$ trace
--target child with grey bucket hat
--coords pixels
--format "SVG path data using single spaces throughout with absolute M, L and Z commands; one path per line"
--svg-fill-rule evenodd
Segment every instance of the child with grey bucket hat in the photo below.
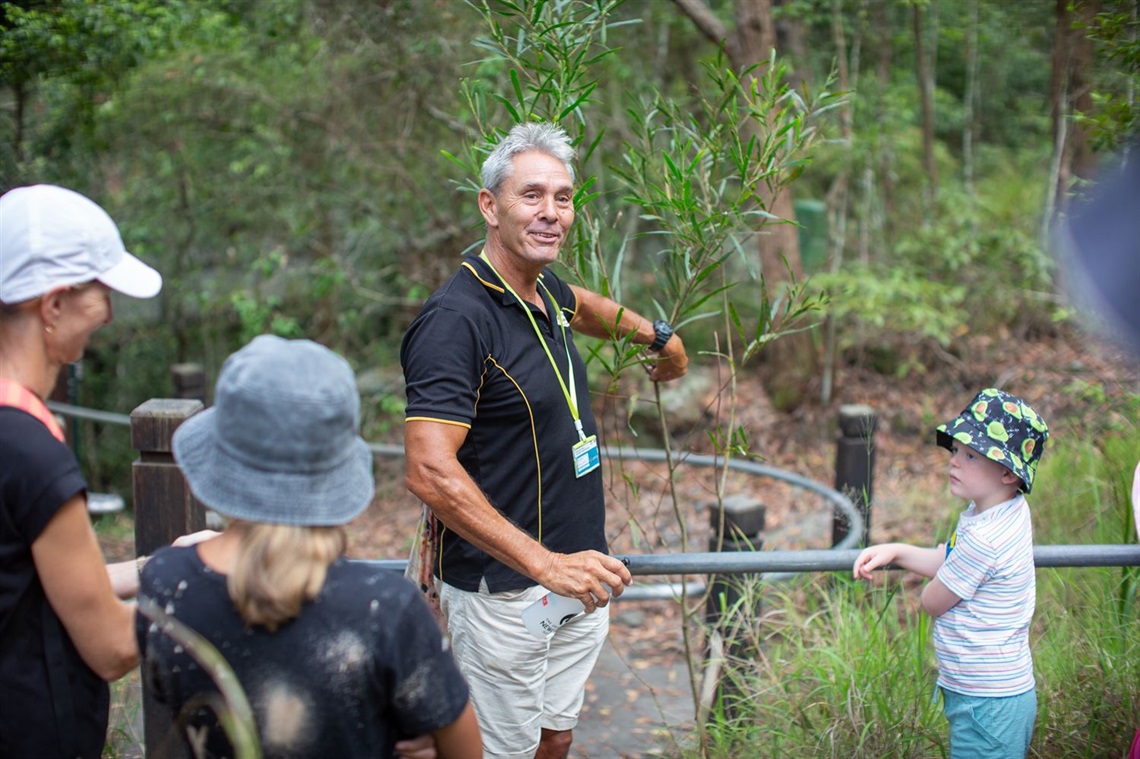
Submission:
M 939 666 L 938 684 L 949 725 L 950 759 L 1022 758 L 1027 754 L 1036 714 L 1035 680 L 1028 635 L 1035 605 L 1032 527 L 1026 495 L 1030 494 L 1048 434 L 1047 424 L 1024 400 L 996 388 L 983 389 L 958 416 L 935 430 L 937 444 L 951 451 L 948 474 L 951 493 L 970 502 L 960 517 L 955 531 L 944 545 L 927 548 L 898 543 L 879 544 L 864 549 L 854 562 L 854 577 L 870 580 L 872 570 L 893 564 L 932 579 L 922 592 L 923 609 L 934 618 L 934 644 Z
M 481 757 L 481 738 L 466 685 L 419 590 L 400 575 L 344 559 L 347 524 L 365 510 L 374 496 L 371 450 L 358 434 L 360 403 L 352 370 L 343 358 L 317 343 L 264 335 L 227 358 L 218 379 L 214 406 L 186 420 L 173 436 L 173 452 L 195 496 L 228 520 L 223 533 L 194 547 L 158 551 L 143 569 L 141 596 L 152 599 L 166 614 L 201 634 L 224 655 L 252 704 L 264 756 L 386 757 L 411 745 L 400 740 L 431 734 L 439 757 Z M 177 643 L 140 615 L 137 632 L 144 677 L 174 717 L 186 719 L 186 737 L 203 735 L 208 756 L 233 754 L 216 714 L 201 706 L 204 696 L 218 693 L 214 682 Z

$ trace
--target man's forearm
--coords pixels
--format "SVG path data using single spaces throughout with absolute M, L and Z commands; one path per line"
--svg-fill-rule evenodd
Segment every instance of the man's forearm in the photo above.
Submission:
M 610 299 L 579 287 L 570 285 L 577 299 L 577 306 L 571 325 L 574 330 L 588 336 L 604 339 L 622 339 L 628 337 L 634 344 L 652 345 L 657 336 L 653 323 L 636 312 L 626 308 Z M 666 342 L 656 357 L 645 363 L 652 381 L 670 381 L 685 375 L 688 367 L 688 359 L 683 342 L 678 334 L 673 334 Z
M 518 572 L 539 581 L 539 577 L 550 562 L 550 551 L 528 534 L 509 521 L 489 503 L 479 488 L 466 473 L 432 476 L 409 482 L 409 489 L 427 505 L 446 527 L 489 555 Z
M 628 335 L 633 343 L 649 345 L 654 341 L 656 335 L 651 321 L 610 299 L 574 285 L 569 286 L 575 294 L 578 304 L 571 325 L 576 331 L 588 336 L 603 339 L 624 338 Z
M 503 516 L 488 500 L 481 489 L 458 461 L 457 454 L 467 434 L 467 429 L 461 426 L 414 419 L 405 425 L 405 484 L 410 491 L 428 505 L 445 526 L 497 560 L 540 583 L 552 560 L 551 552 Z

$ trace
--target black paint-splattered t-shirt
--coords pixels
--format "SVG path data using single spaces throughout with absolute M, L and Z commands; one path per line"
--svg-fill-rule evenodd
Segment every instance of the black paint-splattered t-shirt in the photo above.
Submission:
M 332 565 L 319 597 L 304 607 L 300 615 L 271 633 L 260 627 L 248 628 L 227 596 L 226 577 L 207 568 L 192 547 L 160 550 L 144 568 L 140 595 L 153 599 L 163 610 L 204 636 L 222 653 L 234 670 L 255 713 L 265 757 L 390 757 L 396 740 L 430 732 L 455 722 L 468 701 L 468 687 L 442 642 L 440 630 L 419 591 L 399 574 L 342 559 Z M 217 694 L 211 679 L 181 647 L 140 615 L 137 628 L 144 678 L 157 699 L 177 714 L 199 693 Z M 210 709 L 197 708 L 187 730 L 199 740 L 205 737 L 209 756 L 232 756 L 232 750 Z

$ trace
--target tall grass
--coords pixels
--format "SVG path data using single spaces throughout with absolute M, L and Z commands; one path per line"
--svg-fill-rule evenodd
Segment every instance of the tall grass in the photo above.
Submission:
M 761 614 L 755 621 L 761 630 L 759 655 L 751 662 L 737 661 L 729 668 L 736 697 L 724 696 L 710 735 L 714 738 L 707 755 L 718 757 L 890 757 L 942 756 L 938 707 L 933 701 L 934 654 L 928 645 L 930 620 L 909 607 L 907 591 L 897 582 L 862 586 L 846 579 L 814 576 L 801 579 L 794 587 L 765 593 L 765 604 L 776 611 Z
M 1038 610 L 1035 618 L 1033 642 L 1038 675 L 1039 712 L 1034 747 L 1041 757 L 1123 757 L 1140 722 L 1140 608 L 1137 597 L 1140 567 L 1122 568 L 1071 568 L 1038 571 Z M 1129 501 L 1130 484 L 1138 453 L 1135 437 L 1109 436 L 1095 443 L 1077 447 L 1048 473 L 1067 480 L 1057 493 L 1041 493 L 1042 512 L 1036 521 L 1038 542 L 1063 543 L 1087 542 L 1104 543 L 1137 542 Z
M 144 738 L 142 716 L 141 689 L 138 668 L 125 677 L 111 684 L 110 689 L 110 710 L 107 736 L 103 752 L 104 759 L 138 759 L 144 756 Z
M 790 586 L 762 588 L 760 595 L 766 610 L 756 614 L 754 601 L 734 609 L 733 626 L 746 633 L 738 648 L 745 654 L 726 665 L 726 681 L 703 754 L 715 757 L 878 757 L 896 759 L 946 757 L 950 750 L 940 702 L 933 701 L 936 668 L 931 637 L 932 620 L 919 609 L 920 578 L 892 570 L 870 583 L 856 583 L 845 576 L 805 576 Z M 1040 707 L 1029 756 L 1122 759 L 1140 722 L 1140 570 L 1116 568 L 1037 569 L 1037 610 L 1031 632 Z M 1037 544 L 1109 543 L 1136 542 L 1128 493 L 1138 451 L 1134 428 L 1055 437 L 1031 498 Z

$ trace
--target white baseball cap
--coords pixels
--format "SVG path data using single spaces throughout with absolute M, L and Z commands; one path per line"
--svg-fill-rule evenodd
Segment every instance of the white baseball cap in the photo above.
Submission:
M 56 287 L 76 285 L 97 280 L 114 290 L 135 298 L 149 298 L 158 294 L 162 285 L 162 274 L 126 251 L 116 224 L 98 204 L 81 194 L 59 186 L 41 184 L 13 189 L 0 196 L 0 303 L 15 304 L 35 298 Z

